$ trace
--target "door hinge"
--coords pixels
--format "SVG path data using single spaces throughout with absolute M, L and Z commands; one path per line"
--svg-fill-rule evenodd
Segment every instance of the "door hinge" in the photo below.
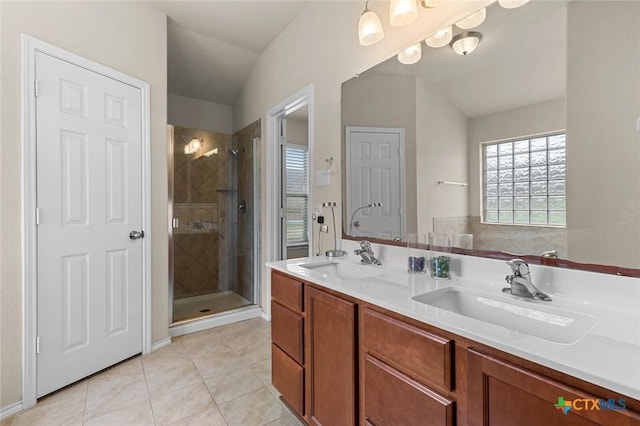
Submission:
M 35 211 L 35 218 L 36 226 L 40 224 L 40 212 L 39 208 L 36 208 Z
M 40 336 L 36 337 L 36 354 L 39 354 L 40 352 L 40 337 L 38 337 Z
M 37 97 L 39 93 L 39 87 L 38 80 L 34 80 L 34 96 Z
M 280 208 L 279 212 L 280 218 L 284 218 L 285 215 L 284 210 L 283 208 Z

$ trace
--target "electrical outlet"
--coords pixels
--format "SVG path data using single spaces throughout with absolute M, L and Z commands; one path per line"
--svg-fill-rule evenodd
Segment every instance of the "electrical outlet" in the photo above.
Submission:
M 328 226 L 326 225 L 321 225 L 320 228 L 320 232 L 328 233 Z

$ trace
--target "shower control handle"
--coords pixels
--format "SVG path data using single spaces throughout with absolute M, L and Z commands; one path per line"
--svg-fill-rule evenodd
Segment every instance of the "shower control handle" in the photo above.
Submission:
M 238 210 L 243 213 L 246 213 L 247 208 L 247 204 L 246 200 L 243 199 L 238 206 Z
M 130 232 L 129 237 L 131 240 L 135 240 L 139 239 L 144 238 L 144 231 L 135 231 L 135 230 Z

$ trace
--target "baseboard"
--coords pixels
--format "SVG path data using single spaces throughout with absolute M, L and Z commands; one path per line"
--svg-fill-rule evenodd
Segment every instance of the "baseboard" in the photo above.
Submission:
M 245 320 L 261 317 L 262 311 L 259 307 L 254 306 L 246 308 L 242 308 L 237 310 L 214 315 L 212 316 L 176 324 L 169 327 L 169 334 L 171 337 L 175 337 L 200 331 Z
M 168 345 L 171 344 L 171 337 L 167 337 L 165 338 L 152 344 L 151 348 L 151 352 L 152 352 L 163 347 Z
M 271 321 L 270 314 L 269 316 L 266 312 L 262 312 L 261 314 L 261 318 L 269 322 Z
M 21 411 L 22 411 L 23 407 L 23 403 L 24 402 L 20 401 L 0 409 L 0 420 L 4 420 L 4 419 L 12 416 Z

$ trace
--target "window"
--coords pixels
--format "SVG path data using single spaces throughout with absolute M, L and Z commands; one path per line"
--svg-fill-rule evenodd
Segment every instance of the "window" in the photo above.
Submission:
M 286 222 L 287 236 L 287 246 L 308 244 L 308 222 L 309 200 L 309 164 L 307 147 L 295 145 L 287 144 L 285 149 L 286 163 L 286 203 L 287 209 Z
M 526 139 L 520 139 L 495 143 L 482 144 L 483 158 L 483 190 L 483 223 L 534 225 L 541 225 L 562 227 L 566 226 L 565 133 L 560 133 Z

